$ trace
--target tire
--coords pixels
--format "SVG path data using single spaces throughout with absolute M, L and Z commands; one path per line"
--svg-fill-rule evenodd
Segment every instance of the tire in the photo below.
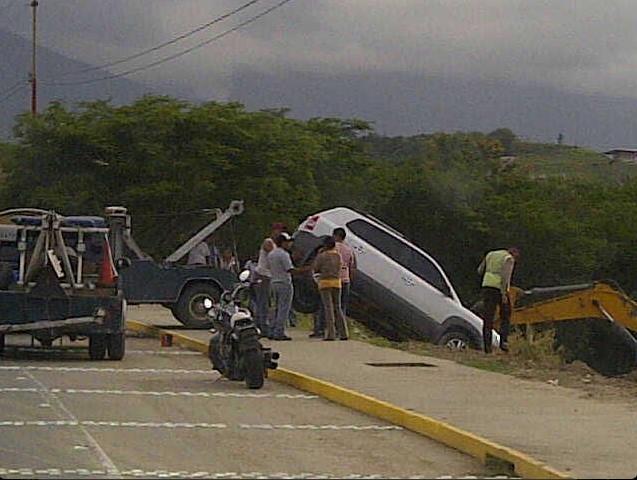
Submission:
M 637 355 L 635 345 L 630 333 L 626 332 L 624 328 L 615 324 L 596 322 L 594 330 L 595 334 L 588 345 L 592 352 L 585 361 L 589 366 L 603 375 L 609 377 L 626 374 L 635 368 Z
M 265 377 L 263 355 L 260 348 L 258 349 L 249 350 L 243 353 L 243 361 L 245 373 L 245 380 L 246 384 L 249 389 L 260 389 L 264 384 Z
M 4 352 L 5 348 L 5 335 L 0 335 L 0 354 L 1 356 Z
M 90 359 L 95 361 L 104 360 L 106 354 L 107 346 L 107 340 L 106 335 L 93 335 L 89 337 L 89 355 Z
M 224 376 L 226 370 L 225 365 L 222 359 L 219 354 L 220 348 L 221 336 L 219 332 L 213 334 L 209 341 L 208 350 L 208 356 L 213 370 L 217 371 Z
M 207 310 L 203 306 L 203 302 L 206 298 L 211 299 L 213 303 L 217 303 L 220 297 L 221 293 L 218 287 L 209 283 L 198 283 L 186 287 L 180 296 L 172 311 L 176 319 L 189 328 L 198 329 L 210 328 L 211 322 L 207 314 Z
M 320 297 L 316 286 L 312 278 L 307 275 L 303 275 L 294 279 L 294 292 L 292 305 L 294 310 L 300 313 L 309 314 L 317 312 L 320 306 Z
M 565 359 L 569 363 L 575 360 L 580 360 L 599 373 L 605 376 L 614 376 L 626 374 L 633 370 L 637 365 L 637 351 L 632 336 L 624 327 L 595 319 L 564 322 L 558 325 L 556 335 L 556 345 L 564 350 Z
M 312 314 L 317 312 L 319 308 L 319 304 L 318 297 L 314 296 L 315 297 L 304 296 L 301 294 L 298 295 L 295 293 L 292 304 L 294 311 L 305 314 Z
M 469 335 L 463 331 L 459 330 L 451 330 L 446 332 L 442 335 L 438 341 L 438 345 L 445 346 L 451 350 L 456 351 L 464 351 L 473 346 L 474 343 Z
M 106 339 L 106 344 L 109 360 L 119 361 L 123 359 L 125 355 L 125 336 L 123 332 L 108 335 Z
M 10 286 L 13 282 L 13 278 L 11 266 L 9 263 L 4 262 L 0 262 L 0 290 L 8 290 Z

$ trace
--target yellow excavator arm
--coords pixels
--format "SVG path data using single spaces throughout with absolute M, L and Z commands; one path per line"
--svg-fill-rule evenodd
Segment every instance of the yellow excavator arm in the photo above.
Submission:
M 604 375 L 615 375 L 627 373 L 637 366 L 637 303 L 633 300 L 618 286 L 613 281 L 588 284 L 534 289 L 528 291 L 512 288 L 509 294 L 511 309 L 511 324 L 522 325 L 534 325 L 546 323 L 574 321 L 570 328 L 593 328 L 593 336 L 589 338 L 588 347 L 575 355 L 593 368 Z M 574 323 L 578 320 L 592 320 L 596 327 L 590 325 Z M 573 344 L 577 351 L 580 340 Z
M 590 319 L 594 318 L 606 320 L 620 325 L 637 333 L 637 303 L 618 287 L 610 283 L 601 282 L 591 284 L 566 287 L 543 288 L 524 291 L 515 287 L 511 289 L 510 296 L 512 308 L 511 324 L 533 324 L 581 319 L 586 318 Z M 542 295 L 552 295 L 548 299 L 533 301 L 525 300 Z

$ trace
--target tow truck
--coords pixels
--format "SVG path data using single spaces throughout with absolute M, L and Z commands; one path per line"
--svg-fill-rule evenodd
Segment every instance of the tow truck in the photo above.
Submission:
M 217 217 L 161 262 L 156 262 L 141 250 L 131 234 L 132 222 L 126 207 L 107 207 L 104 216 L 64 216 L 52 211 L 29 208 L 10 209 L 0 212 L 0 352 L 4 350 L 6 334 L 28 334 L 45 347 L 51 347 L 55 339 L 69 337 L 72 341 L 87 338 L 90 358 L 96 360 L 104 359 L 121 360 L 125 354 L 125 314 L 127 304 L 160 304 L 170 309 L 178 320 L 188 327 L 197 328 L 210 325 L 206 306 L 207 300 L 217 301 L 224 290 L 229 290 L 237 281 L 236 273 L 207 266 L 187 266 L 178 263 L 197 245 L 243 211 L 243 201 L 234 200 L 226 211 L 214 210 Z
M 32 344 L 37 339 L 44 347 L 50 347 L 54 340 L 67 335 L 72 340 L 87 338 L 90 358 L 96 360 L 103 359 L 120 360 L 125 356 L 125 318 L 126 303 L 122 292 L 118 287 L 108 239 L 109 229 L 104 219 L 97 217 L 65 217 L 55 212 L 37 209 L 13 209 L 0 212 L 0 327 L 0 351 L 4 350 L 6 334 L 26 334 L 31 336 Z
M 211 326 L 205 305 L 210 302 L 217 303 L 223 291 L 230 290 L 237 281 L 237 273 L 208 266 L 197 266 L 178 264 L 191 250 L 227 223 L 244 212 L 244 204 L 242 200 L 233 200 L 225 211 L 215 209 L 215 218 L 163 260 L 157 261 L 142 251 L 132 236 L 132 219 L 125 207 L 107 207 L 106 214 L 110 227 L 114 258 L 120 273 L 120 287 L 129 305 L 158 304 L 170 309 L 176 319 L 188 328 L 205 328 Z

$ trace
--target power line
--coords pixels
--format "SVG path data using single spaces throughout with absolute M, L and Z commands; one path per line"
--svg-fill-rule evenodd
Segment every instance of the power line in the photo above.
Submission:
M 22 88 L 26 86 L 26 84 L 23 79 L 15 84 L 11 87 L 0 94 L 0 103 L 2 103 L 7 100 L 9 99 L 19 92 Z
M 11 86 L 4 90 L 5 91 L 0 92 L 0 97 L 4 94 L 15 88 L 20 85 L 24 83 L 24 80 L 20 80 L 16 82 Z
M 64 76 L 79 74 L 110 67 L 132 60 L 161 49 L 167 46 L 171 45 L 180 41 L 212 26 L 236 14 L 262 0 L 252 0 L 237 8 L 210 21 L 190 31 L 180 35 L 172 39 L 155 46 L 115 61 L 96 66 L 89 67 L 72 72 L 65 73 Z
M 10 0 L 7 4 L 2 7 L 0 7 L 0 13 L 4 13 L 3 14 L 16 4 L 17 4 L 18 0 Z
M 130 75 L 159 65 L 182 56 L 200 48 L 210 44 L 218 40 L 263 17 L 288 3 L 293 0 L 282 0 L 282 1 L 232 28 L 225 31 L 209 39 L 194 46 L 146 65 L 142 66 L 118 73 L 98 78 L 79 81 L 61 82 L 41 82 L 48 85 L 55 86 L 68 86 L 86 84 L 102 81 L 114 79 Z

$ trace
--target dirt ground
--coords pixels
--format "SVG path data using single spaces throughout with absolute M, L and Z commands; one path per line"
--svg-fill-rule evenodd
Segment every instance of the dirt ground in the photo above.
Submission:
M 422 346 L 408 344 L 405 349 L 411 352 L 424 354 L 440 358 L 450 359 L 466 365 L 509 374 L 522 378 L 570 388 L 574 388 L 583 391 L 589 398 L 610 399 L 637 399 L 637 370 L 623 376 L 613 377 L 606 377 L 596 372 L 583 362 L 575 361 L 569 364 L 562 364 L 557 367 L 549 367 L 522 360 L 513 354 L 496 354 L 489 357 L 481 352 L 471 351 L 454 353 L 442 347 L 428 345 L 423 350 Z

